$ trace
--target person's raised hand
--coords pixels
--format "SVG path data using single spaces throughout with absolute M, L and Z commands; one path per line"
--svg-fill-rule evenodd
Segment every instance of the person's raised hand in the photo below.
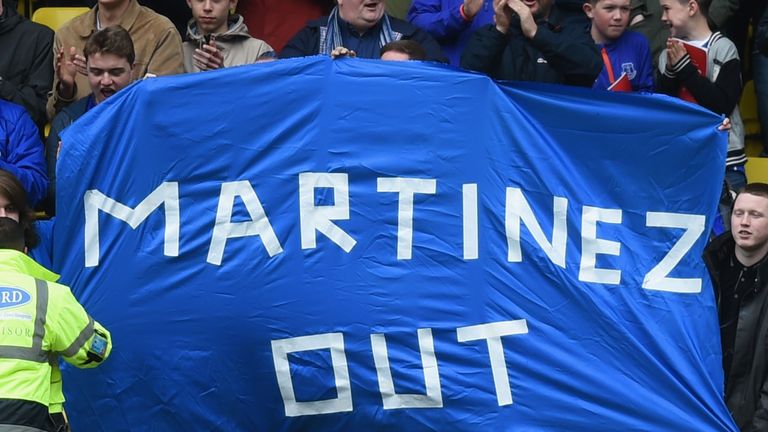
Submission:
M 670 68 L 677 64 L 686 54 L 686 50 L 682 42 L 678 40 L 672 38 L 668 38 L 666 43 L 667 53 L 667 67 Z
M 524 4 L 521 0 L 507 0 L 506 3 L 509 8 L 520 18 L 521 30 L 525 37 L 532 39 L 535 35 L 538 27 L 529 7 Z
M 78 71 L 73 58 L 78 54 L 74 47 L 70 47 L 67 53 L 63 47 L 61 47 L 56 56 L 55 70 L 59 83 L 58 91 L 63 98 L 70 99 L 74 97 L 75 85 L 75 79 Z
M 484 0 L 464 0 L 463 5 L 463 11 L 466 18 L 471 20 L 478 14 L 483 5 Z
M 202 71 L 217 69 L 222 68 L 224 61 L 223 54 L 218 47 L 214 36 L 211 36 L 210 41 L 201 45 L 201 47 L 196 49 L 193 57 L 196 67 Z
M 496 29 L 503 34 L 507 34 L 513 17 L 513 12 L 507 5 L 507 0 L 494 0 L 494 9 L 495 17 L 494 15 L 495 25 Z

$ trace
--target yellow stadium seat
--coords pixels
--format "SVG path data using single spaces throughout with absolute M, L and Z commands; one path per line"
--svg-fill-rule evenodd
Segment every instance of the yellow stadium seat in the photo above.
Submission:
M 73 18 L 89 11 L 89 8 L 85 7 L 44 7 L 38 9 L 33 13 L 32 20 L 34 22 L 42 24 L 47 26 L 56 32 L 65 23 Z
M 749 80 L 745 85 L 743 89 L 741 99 L 739 105 L 740 112 L 743 120 L 746 136 L 758 136 L 760 132 L 760 126 L 757 113 L 757 100 L 753 81 Z
M 746 169 L 746 174 L 748 182 L 757 182 L 768 183 L 768 158 L 749 157 L 745 167 Z

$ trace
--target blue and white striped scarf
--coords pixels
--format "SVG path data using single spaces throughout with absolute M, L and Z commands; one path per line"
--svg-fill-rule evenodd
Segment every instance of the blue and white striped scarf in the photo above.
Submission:
M 320 27 L 320 38 L 319 53 L 322 54 L 330 55 L 333 50 L 338 47 L 343 46 L 343 43 L 340 28 L 341 23 L 338 11 L 338 5 L 330 13 L 327 27 Z M 402 35 L 392 30 L 388 15 L 384 13 L 381 19 L 382 25 L 379 37 L 379 47 L 382 47 L 388 43 L 401 38 Z

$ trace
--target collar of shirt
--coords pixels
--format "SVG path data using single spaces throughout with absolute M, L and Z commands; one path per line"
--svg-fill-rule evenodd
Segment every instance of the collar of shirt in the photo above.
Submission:
M 380 49 L 381 49 L 379 37 L 382 27 L 381 20 L 361 35 L 352 25 L 340 18 L 341 23 L 340 30 L 344 47 L 355 52 L 358 58 L 369 58 L 378 59 L 380 56 Z

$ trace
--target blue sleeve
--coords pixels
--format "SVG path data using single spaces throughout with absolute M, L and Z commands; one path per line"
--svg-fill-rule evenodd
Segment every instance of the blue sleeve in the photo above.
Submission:
M 649 93 L 654 92 L 655 85 L 654 82 L 654 68 L 649 46 L 646 38 L 644 37 L 639 38 L 640 42 L 639 49 L 640 54 L 638 58 L 638 71 L 640 78 L 637 82 L 637 88 L 633 89 L 635 91 Z
M 42 220 L 35 222 L 35 228 L 41 241 L 36 247 L 29 251 L 29 256 L 39 264 L 48 269 L 52 269 L 53 267 L 52 253 L 53 247 L 53 230 L 55 218 L 48 220 Z
M 461 16 L 460 7 L 464 2 L 460 0 L 452 0 L 448 2 L 450 6 L 444 6 L 442 0 L 416 0 L 412 3 L 407 16 L 407 20 L 414 25 L 424 30 L 441 43 L 444 39 L 449 39 L 457 37 L 460 33 L 469 27 L 472 21 L 467 21 Z
M 49 133 L 45 143 L 45 153 L 48 183 L 47 193 L 42 208 L 50 215 L 55 215 L 56 180 L 56 170 L 61 132 L 72 123 L 72 119 L 67 113 L 67 111 L 62 111 L 53 119 Z
M 0 155 L 0 168 L 12 173 L 17 177 L 27 193 L 28 203 L 33 208 L 45 195 L 47 191 L 47 184 L 46 167 L 44 155 L 44 148 L 37 127 L 24 109 L 10 113 L 16 118 L 11 121 L 11 128 L 9 132 L 8 141 L 5 154 Z

